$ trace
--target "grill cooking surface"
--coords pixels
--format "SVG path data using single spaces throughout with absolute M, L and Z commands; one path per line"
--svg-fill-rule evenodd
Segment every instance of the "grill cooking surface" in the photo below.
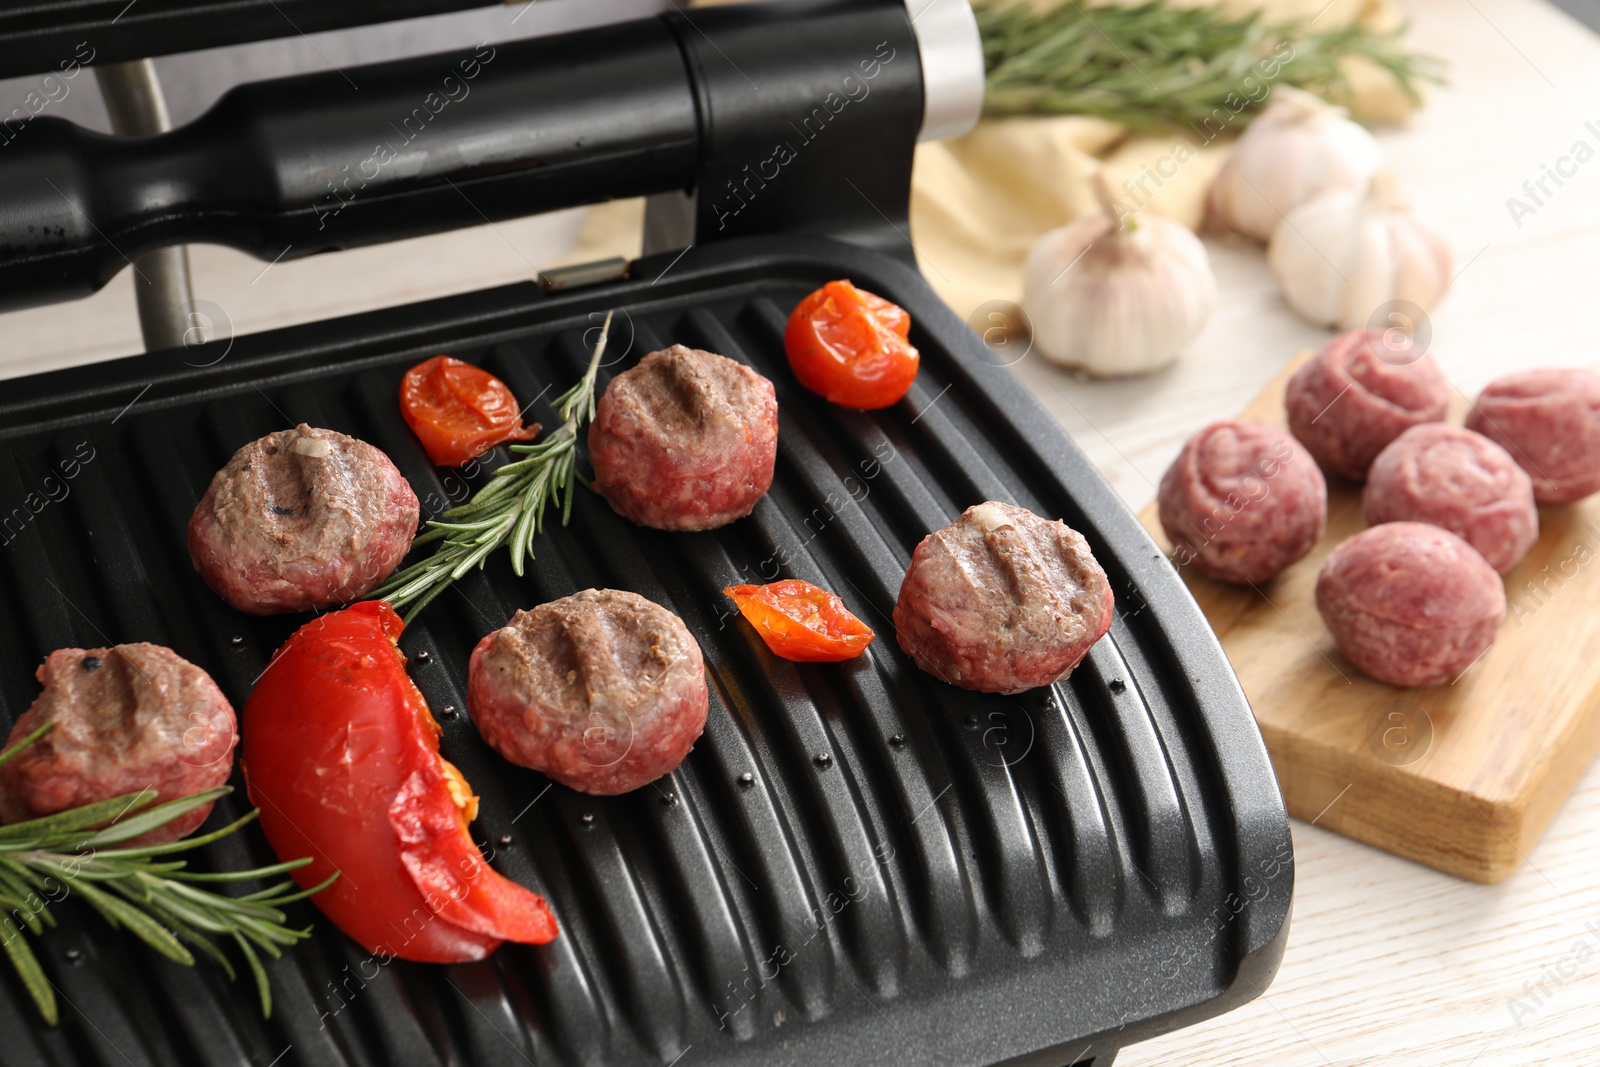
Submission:
M 1170 567 L 1074 446 L 908 268 L 824 241 L 744 241 L 692 251 L 654 284 L 670 258 L 637 263 L 634 281 L 551 296 L 525 285 L 246 338 L 9 383 L 0 397 L 0 707 L 9 726 L 38 693 L 31 671 L 51 649 L 146 640 L 166 644 L 210 672 L 238 709 L 274 650 L 306 617 L 253 619 L 230 610 L 191 569 L 184 525 L 213 473 L 246 441 L 302 421 L 356 435 L 389 454 L 433 516 L 470 492 L 473 482 L 431 466 L 400 418 L 395 394 L 405 368 L 440 351 L 481 364 L 505 380 L 547 429 L 556 422 L 546 403 L 578 378 L 603 309 L 621 307 L 601 383 L 652 350 L 680 341 L 748 363 L 776 383 L 781 431 L 776 483 L 751 517 L 712 533 L 666 534 L 636 527 L 581 490 L 570 525 L 542 536 L 528 577 L 516 580 L 502 552 L 427 609 L 402 640 L 415 678 L 444 727 L 443 750 L 484 798 L 474 831 L 500 871 L 548 896 L 562 932 L 548 947 L 505 946 L 485 963 L 444 967 L 372 960 L 305 903 L 290 916 L 317 933 L 270 967 L 276 1011 L 263 1022 L 247 975 L 232 984 L 212 964 L 170 965 L 68 898 L 38 952 L 63 1001 L 61 1028 L 44 1028 L 8 967 L 0 981 L 0 1062 L 23 1064 L 572 1064 L 1105 1062 L 1118 1045 L 1216 1013 L 1252 997 L 1277 968 L 1292 881 L 1286 821 L 1247 708 L 1214 640 Z M 631 589 L 678 612 L 704 649 L 712 704 L 705 734 L 679 771 L 628 796 L 591 799 L 504 762 L 481 742 L 465 711 L 466 659 L 477 640 L 523 608 L 592 586 Z M 969 505 L 990 498 L 1018 503 L 1084 531 L 1118 597 L 1117 622 L 1066 684 L 1008 699 L 956 690 L 917 670 L 897 647 L 889 616 L 913 546 Z M 846 412 L 804 391 L 788 372 L 781 342 L 787 313 L 807 290 L 844 275 L 910 309 L 924 369 L 908 398 L 885 412 Z M 797 665 L 773 658 L 719 590 L 784 576 L 832 588 L 880 635 L 865 657 L 843 665 Z M 254 827 L 204 851 L 205 863 L 225 868 L 273 861 Z M 238 770 L 209 827 L 247 811 Z

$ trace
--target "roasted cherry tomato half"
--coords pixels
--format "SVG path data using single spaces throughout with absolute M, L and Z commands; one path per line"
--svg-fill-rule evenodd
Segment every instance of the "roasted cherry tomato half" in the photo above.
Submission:
M 735 601 L 744 617 L 755 629 L 775 655 L 796 662 L 835 662 L 858 657 L 874 639 L 875 633 L 851 613 L 835 594 L 801 580 L 785 580 L 761 586 L 743 585 L 727 587 L 723 591 Z
M 311 857 L 312 863 L 291 872 L 301 887 L 315 886 L 337 870 L 341 876 L 312 900 L 331 921 L 370 952 L 425 962 L 463 962 L 484 958 L 505 940 L 542 945 L 557 936 L 557 925 L 543 898 L 491 869 L 468 832 L 478 803 L 459 771 L 438 753 L 441 730 L 407 672 L 397 642 L 404 624 L 387 603 L 366 601 L 307 623 L 279 650 L 255 686 L 244 711 L 243 764 L 250 799 L 260 810 L 261 827 L 280 860 Z
M 402 416 L 421 441 L 431 461 L 438 466 L 459 466 L 478 456 L 496 444 L 510 440 L 525 441 L 534 438 L 540 426 L 523 427 L 519 405 L 507 385 L 481 368 L 441 354 L 413 367 L 405 376 L 400 391 Z
M 920 355 L 907 339 L 912 320 L 903 309 L 844 280 L 830 282 L 801 301 L 790 317 L 785 334 L 785 346 L 791 369 L 803 385 L 834 403 L 857 409 L 877 409 L 895 404 L 907 393 L 918 371 Z

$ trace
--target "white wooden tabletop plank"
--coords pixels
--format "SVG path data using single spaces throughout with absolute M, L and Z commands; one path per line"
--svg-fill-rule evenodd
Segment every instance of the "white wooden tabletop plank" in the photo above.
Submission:
M 1125 1050 L 1118 1067 L 1182 1064 L 1315 1065 L 1401 1064 L 1417 1067 L 1600 1063 L 1600 850 L 1600 767 L 1591 769 L 1519 871 L 1503 885 L 1488 887 L 1463 882 L 1303 823 L 1293 823 L 1298 874 L 1292 926 L 1282 970 L 1262 999 L 1228 1016 Z M 1536 365 L 1600 366 L 1600 156 L 1592 160 L 1517 228 L 1504 202 L 1582 139 L 1600 151 L 1600 39 L 1555 9 L 1533 0 L 1403 0 L 1417 47 L 1449 58 L 1452 82 L 1408 128 L 1378 134 L 1418 211 L 1448 235 L 1461 273 L 1451 297 L 1432 316 L 1434 352 L 1452 383 L 1470 394 L 1501 373 Z M 1235 373 L 1246 366 L 1256 388 L 1300 345 L 1321 339 L 1287 322 L 1262 263 L 1212 247 L 1227 302 L 1197 347 L 1154 404 L 1131 388 L 1063 384 L 1078 408 L 1094 412 L 1112 443 L 1078 431 L 1078 438 L 1135 506 L 1150 499 L 1151 488 L 1129 465 L 1157 478 L 1187 434 L 1255 391 Z M 1052 408 L 1076 431 L 1073 409 Z

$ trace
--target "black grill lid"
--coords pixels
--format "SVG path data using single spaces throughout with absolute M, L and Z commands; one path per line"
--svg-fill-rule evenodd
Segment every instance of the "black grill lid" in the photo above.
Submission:
M 432 514 L 471 487 L 431 466 L 397 414 L 397 382 L 408 365 L 441 351 L 486 365 L 525 399 L 554 396 L 578 376 L 600 311 L 621 307 L 607 376 L 672 341 L 702 346 L 750 364 L 776 383 L 782 428 L 776 484 L 750 518 L 709 534 L 665 534 L 634 527 L 584 492 L 569 526 L 542 537 L 530 576 L 518 581 L 500 556 L 428 609 L 402 641 L 433 710 L 463 709 L 444 723 L 444 749 L 484 798 L 476 830 L 499 870 L 549 896 L 563 931 L 549 947 L 506 946 L 484 963 L 446 967 L 372 961 L 306 904 L 295 911 L 317 934 L 270 968 L 277 1009 L 264 1023 L 248 982 L 229 984 L 213 966 L 172 966 L 67 899 L 39 954 L 63 1001 L 60 1029 L 44 1028 L 9 969 L 0 981 L 0 1060 L 7 1064 L 493 1064 L 1107 1063 L 1117 1047 L 1231 1009 L 1266 988 L 1282 954 L 1293 876 L 1287 820 L 1249 709 L 1215 639 L 1169 564 L 1071 440 L 906 265 L 826 240 L 748 238 L 636 263 L 633 280 L 553 295 L 522 285 L 11 382 L 0 393 L 0 703 L 9 724 L 38 692 L 30 672 L 50 649 L 143 640 L 165 643 L 211 672 L 235 705 L 301 617 L 251 619 L 229 610 L 192 572 L 183 527 L 210 476 L 241 443 L 300 420 L 358 435 L 390 454 Z M 630 588 L 679 612 L 704 649 L 713 699 L 707 732 L 678 772 L 627 797 L 587 798 L 505 763 L 484 746 L 464 712 L 465 662 L 474 642 L 515 610 L 592 585 Z M 986 497 L 1017 502 L 1083 530 L 1114 584 L 1119 610 L 1111 632 L 1066 683 L 1011 699 L 957 691 L 916 670 L 897 648 L 888 616 L 911 551 L 922 536 Z M 794 382 L 780 340 L 787 313 L 810 288 L 842 275 L 909 308 L 925 366 L 909 397 L 886 412 L 854 413 L 823 403 Z M 772 658 L 721 596 L 722 585 L 784 574 L 833 588 L 881 635 L 866 657 L 845 665 L 795 665 Z M 270 860 L 255 828 L 206 850 L 205 863 L 231 867 Z M 212 826 L 244 811 L 242 791 L 217 808 Z
M 0 71 L 9 76 L 55 72 L 76 56 L 81 63 L 88 54 L 97 63 L 111 63 L 488 6 L 498 0 L 13 0 L 0 11 Z

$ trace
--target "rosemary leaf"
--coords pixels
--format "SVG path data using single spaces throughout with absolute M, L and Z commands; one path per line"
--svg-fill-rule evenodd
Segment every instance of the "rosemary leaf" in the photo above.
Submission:
M 256 893 L 246 895 L 235 899 L 247 901 L 261 900 L 281 906 L 307 899 L 332 885 L 340 875 L 337 871 L 316 886 L 294 891 L 294 884 L 287 882 L 278 883 Z M 305 936 L 309 936 L 310 928 L 298 932 Z M 301 861 L 296 861 L 296 865 L 310 861 L 308 859 Z
M 16 896 L 0 889 L 0 911 L 29 911 L 28 915 L 24 916 L 25 920 L 30 920 L 29 925 L 31 930 L 36 934 L 41 933 L 43 928 L 36 926 L 37 920 L 32 914 L 26 903 L 27 892 Z
M 123 926 L 168 959 L 185 966 L 192 966 L 195 958 L 170 931 L 139 908 L 87 883 L 81 882 L 73 888 L 114 926 Z
M 270 986 L 264 968 L 249 941 L 236 931 L 232 936 L 245 958 L 256 981 L 259 993 L 261 1010 L 264 1018 L 270 1018 L 272 1005 Z
M 54 721 L 43 724 L 12 746 L 0 753 L 0 767 L 16 756 L 22 750 L 41 737 L 54 726 Z
M 211 940 L 161 912 L 157 909 L 152 911 L 174 934 L 181 941 L 204 954 L 214 962 L 220 966 L 230 981 L 236 980 L 236 972 L 231 961 L 225 953 Z
M 20 929 L 10 917 L 6 916 L 3 921 L 3 929 L 0 933 L 7 954 L 24 985 L 47 1024 L 53 1027 L 59 1023 L 59 1016 L 53 988 L 43 972 L 35 955 Z
M 92 850 L 138 837 L 231 793 L 231 787 L 223 786 L 158 805 L 125 818 L 83 840 L 79 847 Z
M 259 817 L 259 812 L 253 808 L 249 813 L 223 827 L 204 835 L 187 837 L 174 841 L 138 847 L 111 850 L 103 849 L 97 851 L 97 857 L 105 859 L 117 859 L 140 858 L 167 854 L 173 852 L 190 850 L 212 843 L 230 835 Z M 300 867 L 311 860 L 308 858 L 292 862 L 291 867 Z M 241 879 L 249 876 L 245 871 L 230 876 Z
M 49 816 L 0 827 L 0 850 L 30 849 L 36 847 L 32 842 L 78 831 L 85 831 L 152 803 L 157 797 L 155 790 L 147 790 L 88 804 Z M 85 832 L 84 839 L 93 835 L 89 832 Z
M 206 908 L 196 906 L 192 903 L 169 894 L 160 896 L 159 905 L 163 912 L 191 927 L 203 932 L 216 935 L 229 935 L 235 926 L 230 918 L 219 917 Z M 156 898 L 152 895 L 152 901 Z
M 202 872 L 175 871 L 168 876 L 177 881 L 188 882 L 225 882 L 264 878 L 280 874 L 288 873 L 305 865 L 310 862 L 310 856 L 299 860 L 284 862 L 243 871 Z M 291 883 L 280 883 L 281 887 Z
M 59 1016 L 53 991 L 23 930 L 37 934 L 55 922 L 49 908 L 64 895 L 76 895 L 115 929 L 126 929 L 167 958 L 184 966 L 195 963 L 194 948 L 218 963 L 232 980 L 234 965 L 206 934 L 234 940 L 245 952 L 265 1012 L 270 1012 L 270 989 L 252 941 L 274 955 L 309 936 L 311 930 L 286 928 L 283 907 L 327 887 L 338 875 L 307 891 L 288 880 L 237 898 L 203 888 L 208 883 L 249 881 L 288 872 L 311 861 L 304 859 L 233 872 L 189 872 L 186 860 L 158 858 L 201 847 L 236 831 L 256 817 L 255 811 L 212 833 L 159 845 L 106 849 L 98 846 L 130 841 L 231 792 L 225 786 L 150 807 L 158 794 L 149 790 L 0 828 L 0 920 L 5 952 L 46 1022 L 56 1026 Z M 42 728 L 0 757 L 4 759 L 44 735 Z
M 38 935 L 43 933 L 48 912 L 34 903 L 41 900 L 33 889 L 10 871 L 0 871 L 0 885 L 4 885 L 4 891 L 0 893 L 0 900 L 3 904 L 3 910 L 13 918 L 20 918 L 32 934 Z
M 271 923 L 247 918 L 241 918 L 235 933 L 249 938 L 255 945 L 275 960 L 282 955 L 278 945 L 291 945 L 300 940 Z

